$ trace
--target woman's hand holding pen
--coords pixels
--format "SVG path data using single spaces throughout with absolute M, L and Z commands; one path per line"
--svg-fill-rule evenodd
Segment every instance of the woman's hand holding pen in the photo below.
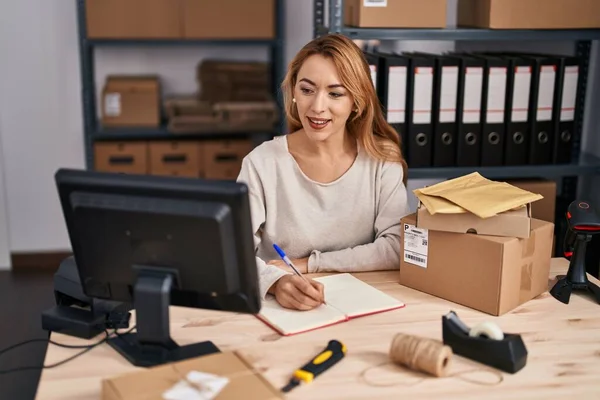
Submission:
M 270 292 L 274 295 L 279 304 L 283 307 L 305 311 L 313 309 L 324 303 L 324 288 L 321 283 L 313 280 L 296 275 L 285 275 L 275 282 L 271 288 Z

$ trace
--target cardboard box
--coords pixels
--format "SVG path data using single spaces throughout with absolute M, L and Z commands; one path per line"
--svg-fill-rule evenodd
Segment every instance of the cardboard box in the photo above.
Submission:
M 252 369 L 252 365 L 235 352 L 223 352 L 165 365 L 144 369 L 134 372 L 102 381 L 102 400 L 163 400 L 162 393 L 171 388 L 191 371 L 198 371 L 223 376 L 230 377 L 230 381 L 214 399 L 219 400 L 231 400 L 235 399 L 260 400 L 283 399 L 283 395 L 263 377 Z
M 531 204 L 531 216 L 534 218 L 554 223 L 555 221 L 557 186 L 555 181 L 541 179 L 537 180 L 511 180 L 506 182 L 512 185 L 531 192 L 542 195 L 544 198 L 540 200 L 536 201 Z
M 206 39 L 238 38 L 251 39 L 271 39 L 275 37 L 275 0 L 181 0 L 183 5 L 183 38 Z
M 238 177 L 243 159 L 252 149 L 252 143 L 248 140 L 222 140 L 220 141 L 207 141 L 202 143 L 203 177 L 207 179 L 235 180 Z
M 581 28 L 600 28 L 600 1 L 596 0 L 459 0 L 458 4 L 457 25 L 461 26 L 500 29 L 558 29 Z
M 94 152 L 95 170 L 107 172 L 112 172 L 138 174 L 146 174 L 148 171 L 148 147 L 146 142 L 99 142 L 94 144 Z
M 108 76 L 102 95 L 102 124 L 107 127 L 158 127 L 160 124 L 161 112 L 160 99 L 161 95 L 159 78 L 152 76 Z
M 528 238 L 530 234 L 531 224 L 531 203 L 517 210 L 508 211 L 495 216 L 483 219 L 471 213 L 453 214 L 439 214 L 431 215 L 425 206 L 420 201 L 417 210 L 417 227 L 431 230 L 461 233 L 472 233 L 482 235 L 486 235 L 510 237 Z
M 442 28 L 446 27 L 447 4 L 445 0 L 344 0 L 344 7 L 345 25 L 357 27 L 386 28 Z
M 176 141 L 168 141 L 166 142 L 159 141 L 149 143 L 150 174 L 155 175 L 192 177 L 199 177 L 201 168 L 200 157 L 200 145 L 198 142 Z
M 402 218 L 403 237 L 401 241 L 401 256 L 399 282 L 403 285 L 492 315 L 501 315 L 547 291 L 554 226 L 546 221 L 532 219 L 530 237 L 526 239 L 433 231 L 415 228 L 416 215 L 412 214 Z
M 151 39 L 180 38 L 182 34 L 182 17 L 180 0 L 86 0 L 85 6 L 86 10 L 87 36 L 91 38 L 98 39 Z

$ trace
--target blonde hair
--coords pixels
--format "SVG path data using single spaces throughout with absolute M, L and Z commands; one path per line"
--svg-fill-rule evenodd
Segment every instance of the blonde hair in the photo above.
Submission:
M 403 180 L 406 185 L 407 173 L 407 165 L 402 155 L 400 136 L 385 120 L 381 106 L 371 79 L 369 66 L 361 50 L 353 41 L 342 35 L 336 34 L 331 34 L 314 39 L 303 47 L 291 62 L 282 85 L 284 107 L 288 123 L 288 132 L 294 132 L 302 128 L 297 109 L 292 100 L 298 73 L 305 60 L 312 55 L 321 55 L 332 60 L 338 72 L 343 85 L 353 97 L 357 111 L 352 113 L 346 124 L 347 131 L 355 137 L 369 155 L 381 161 L 396 162 L 402 165 L 404 172 Z

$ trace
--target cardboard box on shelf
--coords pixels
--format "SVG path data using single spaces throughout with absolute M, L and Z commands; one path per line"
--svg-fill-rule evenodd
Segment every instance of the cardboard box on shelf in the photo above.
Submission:
M 149 143 L 149 154 L 150 164 L 149 173 L 153 175 L 196 177 L 200 177 L 201 163 L 200 145 L 198 142 L 176 141 L 156 141 Z
M 99 171 L 138 174 L 146 174 L 148 171 L 148 147 L 146 142 L 136 142 L 98 142 L 94 144 L 94 159 L 95 163 L 94 168 Z
M 563 29 L 596 28 L 600 27 L 600 1 L 594 0 L 458 0 L 457 26 L 499 29 Z
M 161 112 L 160 100 L 161 94 L 159 77 L 154 76 L 114 76 L 108 76 L 102 94 L 102 124 L 106 127 L 156 127 L 160 126 Z
M 402 218 L 401 259 L 399 277 L 399 283 L 408 287 L 496 316 L 504 314 L 547 291 L 554 226 L 554 224 L 532 218 L 530 237 L 526 239 L 434 231 L 416 228 L 416 215 L 412 214 Z
M 217 0 L 181 0 L 183 5 L 183 38 L 206 39 L 240 38 L 249 39 L 271 39 L 275 37 L 275 0 Z
M 203 178 L 210 179 L 235 180 L 239 174 L 243 159 L 253 148 L 251 140 L 219 140 L 217 141 L 207 141 L 202 143 Z
M 537 201 L 531 204 L 531 214 L 532 218 L 540 219 L 546 221 L 554 223 L 555 219 L 557 188 L 556 182 L 543 179 L 534 180 L 528 179 L 522 180 L 511 180 L 506 182 L 512 185 L 531 192 L 542 195 L 543 199 Z
M 108 379 L 102 380 L 102 400 L 163 400 L 163 393 L 185 378 L 190 371 L 195 371 L 212 374 L 229 378 L 229 382 L 215 398 L 221 400 L 239 399 L 254 400 L 265 400 L 284 399 L 283 395 L 261 375 L 253 370 L 252 365 L 236 352 L 224 352 L 144 369 Z
M 447 0 L 345 0 L 344 5 L 345 25 L 354 27 L 375 28 L 446 28 Z
M 481 218 L 469 212 L 457 214 L 437 214 L 431 215 L 425 206 L 420 202 L 417 209 L 417 216 L 416 227 L 425 229 L 460 233 L 472 233 L 483 235 L 528 238 L 530 234 L 531 222 L 531 203 L 525 206 L 516 210 L 507 211 L 488 218 Z
M 182 37 L 181 5 L 179 0 L 86 0 L 85 5 L 87 32 L 87 36 L 94 39 L 157 39 L 178 38 Z

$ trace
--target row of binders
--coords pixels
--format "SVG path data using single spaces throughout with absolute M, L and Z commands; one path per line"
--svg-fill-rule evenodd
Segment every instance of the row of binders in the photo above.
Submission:
M 388 121 L 401 136 L 404 154 L 410 167 L 483 166 L 545 164 L 561 164 L 570 162 L 576 121 L 582 107 L 578 100 L 580 61 L 577 57 L 523 53 L 448 53 L 444 54 L 412 53 L 393 54 L 374 52 L 364 52 L 371 69 L 371 76 Z

